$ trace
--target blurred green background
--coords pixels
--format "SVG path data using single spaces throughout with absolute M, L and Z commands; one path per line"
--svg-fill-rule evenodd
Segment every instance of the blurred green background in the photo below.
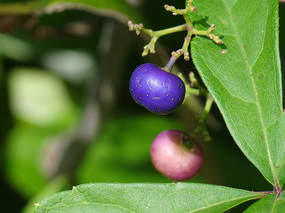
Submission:
M 146 27 L 158 30 L 183 23 L 182 17 L 172 15 L 164 10 L 163 4 L 174 4 L 179 8 L 184 7 L 184 2 L 140 0 L 126 0 L 100 1 L 100 7 L 70 7 L 54 10 L 43 10 L 39 13 L 29 13 L 11 6 L 4 8 L 3 4 L 13 2 L 1 0 L 0 5 L 0 194 L 0 204 L 2 212 L 33 212 L 33 204 L 56 192 L 69 189 L 74 185 L 93 182 L 129 183 L 134 182 L 171 182 L 156 171 L 151 164 L 149 151 L 153 138 L 165 129 L 191 130 L 197 125 L 196 117 L 202 111 L 204 98 L 188 97 L 184 105 L 172 114 L 165 116 L 154 115 L 139 106 L 132 100 L 128 90 L 128 81 L 133 70 L 142 63 L 151 62 L 163 67 L 166 63 L 171 52 L 180 48 L 184 38 L 184 32 L 160 38 L 157 48 L 157 54 L 141 58 L 142 49 L 149 39 L 143 36 L 136 36 L 134 32 L 129 32 L 127 25 L 128 16 L 143 21 Z M 208 183 L 253 190 L 271 190 L 271 187 L 260 174 L 242 154 L 233 141 L 215 104 L 209 122 L 209 131 L 212 137 L 212 142 L 201 142 L 205 157 L 205 163 L 201 172 L 191 181 Z M 285 13 L 285 3 L 280 8 L 280 41 L 281 59 L 285 57 L 284 27 Z M 197 74 L 192 63 L 179 59 L 175 69 L 186 74 L 192 71 Z M 249 204 L 244 204 L 231 211 L 241 212 Z M 115 6 L 110 10 L 110 5 L 113 1 Z M 122 9 L 117 10 L 116 2 Z M 20 9 L 28 6 L 22 4 Z

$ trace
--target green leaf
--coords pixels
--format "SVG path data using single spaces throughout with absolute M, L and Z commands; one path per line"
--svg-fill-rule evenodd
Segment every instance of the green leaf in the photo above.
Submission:
M 278 198 L 276 194 L 270 194 L 266 196 L 260 200 L 256 202 L 248 208 L 245 212 L 246 213 L 258 213 L 260 212 L 281 213 L 285 212 L 285 196 L 284 191 L 280 197 L 279 196 Z
M 35 205 L 35 212 L 44 212 L 48 211 L 57 212 L 85 212 L 89 211 L 108 212 L 161 212 L 165 213 L 170 212 L 222 212 L 243 202 L 260 197 L 261 194 L 242 190 L 219 186 L 192 183 L 154 184 L 108 184 L 103 183 L 99 184 L 87 184 L 74 187 L 72 191 L 66 191 L 50 197 Z
M 12 3 L 0 4 L 0 14 L 30 14 L 34 13 L 43 14 L 49 14 L 55 12 L 62 11 L 68 9 L 84 10 L 101 15 L 115 18 L 125 23 L 130 19 L 136 21 L 141 20 L 139 16 L 131 6 L 126 3 L 126 1 L 120 0 L 98 0 L 94 1 L 86 0 L 40 0 L 36 1 L 30 1 L 23 4 L 22 2 L 18 3 Z
M 205 84 L 208 88 L 215 100 L 235 141 L 246 156 L 260 171 L 271 184 L 275 185 L 284 183 L 285 175 L 284 165 L 285 159 L 285 145 L 284 116 L 282 102 L 281 75 L 278 42 L 278 0 L 261 0 L 257 1 L 239 0 L 219 0 L 215 1 L 209 0 L 194 1 L 198 11 L 190 14 L 194 20 L 197 28 L 205 28 L 205 19 L 208 24 L 214 23 L 216 26 L 215 34 L 220 35 L 225 45 L 218 45 L 209 39 L 204 37 L 197 36 L 193 41 L 191 51 L 194 63 L 198 70 Z M 220 53 L 223 49 L 227 50 L 226 54 Z

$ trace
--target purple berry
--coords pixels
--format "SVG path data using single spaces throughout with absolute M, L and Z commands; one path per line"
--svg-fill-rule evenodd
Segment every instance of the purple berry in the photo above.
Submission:
M 168 178 L 175 181 L 184 181 L 189 179 L 196 175 L 202 166 L 203 162 L 203 155 L 201 147 L 197 143 L 193 142 L 191 148 L 186 147 L 185 143 L 189 142 L 189 138 L 186 133 L 176 130 L 167 130 L 160 133 L 154 140 L 151 147 L 151 159 L 154 166 L 158 171 Z
M 185 86 L 183 81 L 179 77 L 175 75 L 165 71 L 155 65 L 150 63 L 146 63 L 141 65 L 136 68 L 131 77 L 129 86 L 130 92 L 135 102 L 144 107 L 150 111 L 157 114 L 167 114 L 174 111 L 176 109 L 181 105 L 184 99 L 185 93 Z

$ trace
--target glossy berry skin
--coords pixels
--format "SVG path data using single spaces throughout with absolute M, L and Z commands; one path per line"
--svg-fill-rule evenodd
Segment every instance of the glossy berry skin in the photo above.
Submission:
M 197 143 L 193 143 L 193 147 L 189 149 L 183 145 L 183 138 L 185 137 L 185 133 L 177 130 L 166 130 L 159 134 L 154 140 L 151 147 L 151 159 L 154 166 L 158 171 L 168 178 L 175 181 L 183 181 L 188 180 L 197 174 L 202 166 L 203 162 L 203 155 L 201 147 Z
M 185 86 L 183 81 L 177 76 L 163 70 L 154 64 L 148 63 L 139 66 L 135 69 L 131 77 L 129 86 L 130 92 L 135 102 L 144 107 L 150 111 L 157 114 L 167 114 L 172 112 L 179 107 L 182 103 L 184 99 L 185 93 Z

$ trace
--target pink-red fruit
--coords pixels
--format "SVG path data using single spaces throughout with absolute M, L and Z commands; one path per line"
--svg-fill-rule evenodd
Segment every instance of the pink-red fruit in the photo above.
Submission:
M 195 142 L 191 143 L 191 148 L 187 148 L 185 145 L 185 141 L 187 143 L 189 139 L 186 133 L 176 130 L 167 130 L 160 133 L 154 140 L 151 147 L 151 159 L 154 166 L 158 171 L 168 178 L 175 181 L 183 181 L 188 180 L 197 174 L 202 166 L 203 162 L 203 155 L 201 147 Z

